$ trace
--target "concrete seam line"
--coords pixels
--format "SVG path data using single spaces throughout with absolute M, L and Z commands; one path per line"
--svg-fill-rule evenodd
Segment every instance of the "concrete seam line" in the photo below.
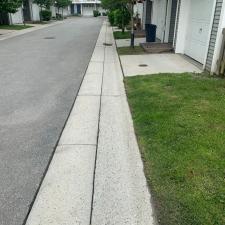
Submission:
M 92 225 L 93 209 L 94 198 L 95 190 L 95 185 L 96 169 L 97 162 L 98 150 L 99 137 L 100 129 L 100 123 L 101 115 L 102 101 L 102 97 L 103 87 L 104 77 L 105 63 L 106 46 L 104 46 L 104 56 L 103 67 L 102 76 L 101 87 L 100 104 L 99 111 L 98 126 L 96 148 L 95 160 L 94 167 L 93 182 L 92 197 L 91 204 L 90 221 L 90 225 Z M 105 20 L 103 26 L 105 26 L 106 27 L 104 41 L 106 41 L 107 27 Z
M 63 132 L 66 126 L 72 111 L 75 105 L 77 97 L 81 87 L 86 73 L 89 65 L 90 64 L 88 63 L 85 70 L 83 77 L 81 81 L 77 92 L 74 99 L 73 103 L 71 107 L 68 115 L 66 119 L 62 129 L 60 133 L 57 141 L 54 147 L 53 146 L 53 151 L 50 156 L 48 162 L 48 163 L 42 177 L 39 185 L 29 206 L 28 209 L 28 211 L 26 215 L 22 224 L 22 225 L 26 225 L 26 223 L 27 221 L 33 206 L 39 192 L 42 184 L 45 178 L 51 163 L 57 148 L 59 146 L 59 142 Z M 91 61 L 91 58 L 93 54 L 98 38 L 97 37 L 95 44 L 93 48 L 92 53 L 90 56 L 90 58 L 89 62 Z
M 96 144 L 60 144 L 56 147 L 65 146 L 96 146 Z
M 119 54 L 118 53 L 117 46 L 118 48 L 116 41 L 114 37 L 114 34 L 113 37 L 116 48 L 117 54 L 119 59 L 121 70 L 122 70 L 123 78 L 125 78 L 125 74 L 123 69 L 121 59 Z M 114 32 L 114 31 L 112 28 L 113 32 Z

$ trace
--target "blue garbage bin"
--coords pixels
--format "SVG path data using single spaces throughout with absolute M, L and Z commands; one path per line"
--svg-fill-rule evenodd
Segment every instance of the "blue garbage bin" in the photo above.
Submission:
M 145 24 L 146 38 L 146 42 L 155 42 L 156 40 L 156 32 L 157 26 L 153 24 Z

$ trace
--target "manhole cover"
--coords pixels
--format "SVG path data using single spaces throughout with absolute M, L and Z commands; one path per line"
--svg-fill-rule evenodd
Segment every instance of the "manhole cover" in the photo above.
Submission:
M 43 39 L 55 39 L 55 37 L 46 37 Z
M 112 46 L 114 44 L 110 43 L 103 43 L 103 45 L 108 46 Z
M 139 67 L 148 67 L 148 65 L 146 64 L 139 64 Z

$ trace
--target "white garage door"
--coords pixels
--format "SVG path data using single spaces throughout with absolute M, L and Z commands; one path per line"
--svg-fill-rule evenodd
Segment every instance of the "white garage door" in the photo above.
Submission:
M 93 16 L 94 4 L 83 4 L 83 16 Z
M 185 49 L 185 54 L 191 57 L 199 62 L 203 64 L 207 50 L 209 33 L 211 32 L 210 25 L 213 10 L 214 0 L 190 0 L 190 15 L 188 25 L 187 35 Z

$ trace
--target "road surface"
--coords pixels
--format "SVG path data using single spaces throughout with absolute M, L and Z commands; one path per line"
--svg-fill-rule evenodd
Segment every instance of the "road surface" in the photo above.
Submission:
M 0 42 L 0 161 L 0 225 L 22 225 L 26 217 L 52 155 L 55 147 L 74 101 L 81 82 L 95 45 L 100 29 L 102 22 L 101 18 L 76 18 L 65 20 L 63 23 L 9 39 Z

